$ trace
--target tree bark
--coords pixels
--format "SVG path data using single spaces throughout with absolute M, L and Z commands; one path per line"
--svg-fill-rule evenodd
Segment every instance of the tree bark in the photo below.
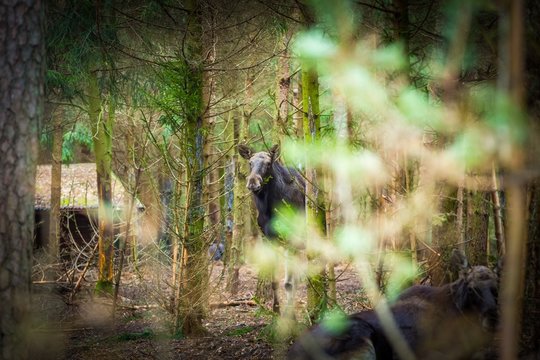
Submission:
M 303 108 L 303 113 L 304 141 L 306 145 L 314 144 L 320 137 L 320 123 L 319 92 L 318 75 L 314 69 L 308 69 L 304 67 L 302 70 Z M 306 245 L 308 264 L 312 269 L 308 269 L 307 304 L 307 311 L 312 321 L 319 318 L 327 303 L 327 285 L 325 267 L 315 253 L 315 249 L 311 249 L 308 242 Z M 309 224 L 318 228 L 321 233 L 325 233 L 325 214 L 322 187 L 322 182 L 319 178 L 317 170 L 311 166 L 311 165 L 306 157 L 306 218 Z
M 112 168 L 112 128 L 115 109 L 111 98 L 107 114 L 103 114 L 98 79 L 96 72 L 92 70 L 88 82 L 88 110 L 91 123 L 93 127 L 93 139 L 96 164 L 99 209 L 98 214 L 99 231 L 98 238 L 99 247 L 98 252 L 98 280 L 96 284 L 96 292 L 100 292 L 112 294 L 113 290 L 113 219 L 112 196 L 112 184 L 111 180 Z
M 529 199 L 526 249 L 524 298 L 522 315 L 523 319 L 521 338 L 522 352 L 526 355 L 538 354 L 540 334 L 540 179 L 537 175 L 529 185 L 528 194 Z M 537 43 L 537 39 L 540 26 L 538 19 L 540 15 L 540 2 L 533 0 L 525 1 L 526 8 L 524 25 L 526 33 L 525 42 L 527 46 L 526 52 L 527 106 L 527 110 L 530 120 L 531 133 L 538 135 L 540 128 L 540 54 L 533 50 Z M 530 163 L 538 165 L 539 142 L 531 141 L 528 155 Z
M 13 0 L 0 3 L 0 86 L 0 147 L 2 154 L 0 158 L 0 296 L 0 359 L 24 359 L 28 357 L 29 325 L 29 313 L 34 215 L 35 178 L 38 147 L 38 129 L 43 113 L 44 83 L 44 63 L 43 4 L 39 1 L 19 1 Z
M 497 242 L 497 255 L 501 258 L 505 255 L 506 251 L 506 247 L 504 233 L 503 220 L 502 209 L 496 172 L 495 166 L 493 163 L 492 168 L 492 182 L 491 197 L 492 203 L 494 224 L 495 230 L 495 234 Z
M 487 265 L 487 251 L 489 220 L 489 193 L 478 191 L 470 191 L 467 195 L 466 204 L 467 212 L 466 216 L 467 232 L 466 245 L 465 249 L 469 263 L 473 265 Z
M 60 211 L 61 205 L 61 186 L 62 164 L 63 125 L 63 108 L 59 108 L 57 112 L 53 116 L 53 133 L 52 156 L 51 179 L 50 215 L 49 224 L 49 236 L 48 251 L 51 264 L 54 264 L 58 262 L 60 258 L 60 235 L 61 215 Z
M 282 140 L 283 136 L 288 134 L 289 97 L 290 82 L 290 66 L 288 48 L 292 33 L 290 29 L 284 33 L 282 39 L 284 48 L 282 53 L 278 58 L 277 81 L 276 97 L 277 119 L 277 124 L 276 128 L 278 133 L 276 139 Z
M 184 152 L 186 159 L 187 191 L 186 190 L 187 209 L 184 240 L 185 275 L 181 290 L 182 298 L 179 303 L 181 307 L 181 324 L 177 322 L 176 327 L 177 332 L 181 327 L 183 335 L 202 335 L 207 332 L 202 323 L 205 313 L 205 306 L 207 302 L 206 292 L 208 287 L 208 260 L 204 238 L 205 218 L 205 205 L 203 201 L 205 173 L 204 161 L 205 133 L 208 125 L 207 121 L 210 90 L 203 88 L 209 84 L 204 81 L 205 51 L 204 37 L 205 15 L 210 10 L 208 4 L 194 0 L 190 7 L 195 20 L 191 25 L 191 32 L 192 36 L 188 41 L 191 59 L 184 59 L 187 70 L 185 82 L 191 98 L 187 102 L 185 108 L 185 123 L 184 128 L 186 142 Z
M 232 165 L 232 169 L 234 176 L 234 187 L 233 191 L 234 195 L 233 206 L 233 220 L 231 242 L 229 249 L 230 253 L 229 257 L 227 283 L 227 288 L 232 295 L 237 295 L 239 284 L 239 272 L 241 261 L 241 254 L 242 242 L 245 235 L 246 203 L 246 201 L 252 201 L 248 197 L 244 184 L 246 183 L 246 168 L 242 166 L 243 162 L 239 161 L 239 157 L 236 149 L 240 139 L 244 137 L 244 133 L 247 129 L 242 124 L 243 121 L 236 112 L 233 116 L 233 124 L 228 124 L 233 126 L 233 154 L 231 158 Z

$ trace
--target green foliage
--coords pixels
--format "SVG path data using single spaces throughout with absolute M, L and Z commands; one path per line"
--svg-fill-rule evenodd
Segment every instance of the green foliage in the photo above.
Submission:
M 96 283 L 94 290 L 95 294 L 102 296 L 111 295 L 113 294 L 113 285 L 112 281 L 102 280 L 98 280 Z
M 417 270 L 411 261 L 411 259 L 398 253 L 390 253 L 385 258 L 386 265 L 390 270 L 386 285 L 386 295 L 391 301 L 396 299 L 403 289 L 409 287 L 412 280 L 417 276 Z
M 123 333 L 118 335 L 117 337 L 117 341 L 127 341 L 140 340 L 144 339 L 151 340 L 156 338 L 156 334 L 154 333 L 152 329 L 146 328 L 148 329 L 145 329 L 141 332 Z
M 228 336 L 240 336 L 245 335 L 255 330 L 256 329 L 252 326 L 241 326 L 226 333 L 225 335 Z
M 397 100 L 397 105 L 403 115 L 403 119 L 412 125 L 421 128 L 428 126 L 437 131 L 445 131 L 445 125 L 443 121 L 443 114 L 440 108 L 432 106 L 429 102 L 429 99 L 425 93 L 411 88 L 407 88 L 402 91 Z
M 76 122 L 72 129 L 64 133 L 63 139 L 62 156 L 62 162 L 66 164 L 71 163 L 74 159 L 74 151 L 76 146 L 80 145 L 84 146 L 93 151 L 93 139 L 92 134 L 86 125 L 80 122 Z
M 56 70 L 51 69 L 47 69 L 46 74 L 46 87 L 48 92 L 60 93 L 63 99 L 69 100 L 80 94 L 78 87 L 78 83 L 79 79 L 71 75 L 72 76 L 65 75 L 60 72 Z
M 328 59 L 335 55 L 337 50 L 337 47 L 335 43 L 319 29 L 307 31 L 298 35 L 294 44 L 294 52 L 303 59 L 308 61 L 309 63 L 314 64 L 319 60 Z
M 341 334 L 345 330 L 346 330 L 349 325 L 348 319 L 346 314 L 340 309 L 333 309 L 326 312 L 324 317 L 320 325 L 331 334 L 337 335 Z
M 369 230 L 359 227 L 350 225 L 352 226 L 345 226 L 338 229 L 336 236 L 336 245 L 345 257 L 357 258 L 358 257 L 364 257 L 370 253 L 375 242 L 375 236 Z
M 160 117 L 160 122 L 173 131 L 177 131 L 183 126 L 186 119 L 190 119 L 197 118 L 200 114 L 202 107 L 202 78 L 200 70 L 189 64 L 184 61 L 168 62 L 156 72 L 160 83 L 160 87 L 159 96 L 153 97 L 153 104 L 162 110 L 165 115 Z

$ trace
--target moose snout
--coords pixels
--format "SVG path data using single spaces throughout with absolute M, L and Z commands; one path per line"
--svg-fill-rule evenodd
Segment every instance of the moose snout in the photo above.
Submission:
M 255 176 L 250 176 L 247 180 L 247 188 L 251 191 L 256 192 L 260 190 L 262 186 L 262 178 L 258 175 L 253 175 Z

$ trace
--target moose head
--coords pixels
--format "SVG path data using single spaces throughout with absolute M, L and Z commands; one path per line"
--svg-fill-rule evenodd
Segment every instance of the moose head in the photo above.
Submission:
M 497 327 L 498 321 L 498 282 L 497 275 L 490 269 L 484 266 L 473 266 L 457 281 L 452 284 L 452 295 L 457 308 L 464 312 L 477 314 L 484 330 L 489 331 L 493 331 Z
M 464 254 L 460 251 L 455 250 L 452 254 L 451 261 L 457 262 L 460 271 L 460 275 L 458 280 L 450 285 L 453 301 L 457 308 L 461 311 L 477 314 L 484 330 L 489 331 L 494 331 L 498 323 L 498 275 L 499 269 L 492 270 L 485 266 L 470 266 Z
M 245 159 L 249 161 L 250 167 L 250 173 L 247 178 L 247 188 L 251 191 L 255 193 L 260 191 L 271 175 L 272 167 L 273 164 L 279 156 L 279 145 L 274 145 L 267 151 L 255 152 L 249 147 L 242 144 L 238 146 L 238 153 Z

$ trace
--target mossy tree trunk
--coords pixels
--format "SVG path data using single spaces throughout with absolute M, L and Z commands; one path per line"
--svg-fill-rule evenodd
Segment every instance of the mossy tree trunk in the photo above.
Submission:
M 180 309 L 176 324 L 176 331 L 181 330 L 184 335 L 204 335 L 206 331 L 202 323 L 204 317 L 207 299 L 206 294 L 208 286 L 208 259 L 206 249 L 207 242 L 204 237 L 205 224 L 204 183 L 206 174 L 204 157 L 205 139 L 208 128 L 208 112 L 210 103 L 209 90 L 203 88 L 209 84 L 205 82 L 204 66 L 206 60 L 203 55 L 208 49 L 204 48 L 204 16 L 210 11 L 209 5 L 198 1 L 194 1 L 190 4 L 190 11 L 194 21 L 190 25 L 191 36 L 187 41 L 188 58 L 183 59 L 186 71 L 184 80 L 185 94 L 189 94 L 189 98 L 183 99 L 185 120 L 184 124 L 185 142 L 183 149 L 186 163 L 187 189 L 186 193 L 187 211 L 184 229 L 184 246 L 183 261 L 185 265 L 179 304 Z
M 202 60 L 206 68 L 203 72 L 202 76 L 203 85 L 202 83 L 203 119 L 205 132 L 204 147 L 204 167 L 206 171 L 205 177 L 206 183 L 204 195 L 204 202 L 207 207 L 209 241 L 218 243 L 222 240 L 223 232 L 221 217 L 220 194 L 222 189 L 220 187 L 220 172 L 218 148 L 215 144 L 217 137 L 214 131 L 216 127 L 217 117 L 212 113 L 215 112 L 213 105 L 216 101 L 216 96 L 215 73 L 209 69 L 214 64 L 216 56 L 215 16 L 214 11 L 211 5 L 204 5 L 204 18 L 201 24 L 202 29 L 201 40 L 203 49 L 202 56 L 206 56 Z
M 306 66 L 302 67 L 303 113 L 304 142 L 308 145 L 316 142 L 320 137 L 320 126 L 319 91 L 318 75 L 315 69 L 311 69 Z M 324 264 L 317 257 L 317 249 L 311 248 L 309 241 L 306 245 L 308 264 L 307 308 L 309 315 L 312 320 L 317 320 L 327 305 L 326 276 Z M 325 231 L 325 219 L 326 219 L 324 202 L 322 178 L 318 173 L 316 169 L 311 166 L 308 158 L 306 158 L 306 218 L 309 224 L 318 228 L 322 235 Z
M 108 111 L 103 111 L 101 96 L 98 81 L 98 77 L 96 71 L 91 71 L 88 80 L 88 108 L 89 116 L 93 129 L 93 141 L 96 166 L 99 208 L 98 213 L 99 232 L 98 237 L 99 246 L 98 261 L 98 280 L 96 284 L 96 291 L 106 293 L 112 294 L 113 290 L 113 259 L 114 253 L 113 242 L 114 238 L 113 227 L 112 186 L 111 178 L 112 172 L 112 134 L 115 108 L 113 98 L 109 99 Z
M 238 292 L 239 282 L 239 273 L 241 262 L 242 250 L 242 244 L 246 231 L 245 222 L 248 217 L 246 203 L 251 200 L 246 192 L 245 184 L 247 171 L 245 163 L 240 160 L 236 149 L 240 139 L 244 137 L 244 132 L 247 130 L 243 120 L 237 112 L 233 116 L 233 124 L 229 124 L 233 129 L 233 138 L 234 146 L 232 158 L 232 169 L 234 176 L 234 180 L 233 221 L 231 243 L 229 249 L 228 276 L 227 277 L 227 288 L 233 296 Z

